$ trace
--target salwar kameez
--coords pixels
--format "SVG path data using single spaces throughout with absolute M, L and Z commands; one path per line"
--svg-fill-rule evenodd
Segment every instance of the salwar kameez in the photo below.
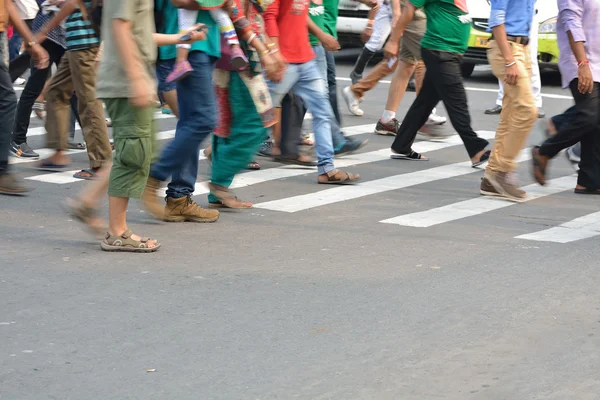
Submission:
M 212 144 L 212 169 L 211 182 L 216 185 L 226 187 L 230 186 L 236 174 L 245 169 L 247 165 L 253 159 L 268 132 L 256 107 L 246 84 L 239 73 L 222 71 L 228 75 L 229 80 L 226 98 L 230 111 L 230 128 L 227 136 L 213 135 Z M 208 199 L 211 204 L 220 202 L 213 194 L 209 194 Z M 219 107 L 224 106 L 219 100 Z M 263 78 L 258 74 L 255 78 Z M 218 89 L 217 94 L 221 94 Z

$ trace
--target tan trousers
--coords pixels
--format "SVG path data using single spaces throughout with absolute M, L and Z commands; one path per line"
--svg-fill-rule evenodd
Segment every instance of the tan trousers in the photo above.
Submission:
M 96 98 L 95 86 L 96 82 L 96 58 L 99 48 L 95 47 L 89 49 L 73 51 L 67 51 L 63 56 L 56 72 L 52 77 L 48 87 L 46 98 L 46 107 L 47 113 L 45 126 L 47 131 L 47 146 L 50 148 L 63 150 L 68 148 L 67 144 L 69 131 L 70 117 L 70 99 L 74 90 L 78 99 L 78 109 L 81 121 L 83 134 L 86 145 L 91 168 L 99 168 L 106 162 L 110 162 L 112 158 L 112 152 L 105 120 L 103 107 L 101 101 Z
M 531 61 L 528 47 L 512 42 L 508 42 L 520 73 L 520 77 L 515 85 L 504 84 L 504 94 L 500 119 L 487 169 L 494 172 L 513 172 L 517 166 L 515 160 L 522 149 L 533 126 L 537 119 L 538 113 L 531 87 Z M 506 69 L 505 60 L 495 40 L 491 40 L 487 54 L 489 63 L 494 74 L 500 81 L 504 82 Z
M 361 99 L 365 94 L 367 92 L 374 88 L 379 82 L 382 79 L 396 70 L 399 62 L 397 60 L 390 69 L 388 65 L 388 60 L 383 60 L 370 70 L 367 75 L 358 82 L 350 87 L 351 90 L 357 99 Z M 425 66 L 422 60 L 419 60 L 415 65 L 415 75 L 416 91 L 418 95 L 421 88 L 425 72 Z

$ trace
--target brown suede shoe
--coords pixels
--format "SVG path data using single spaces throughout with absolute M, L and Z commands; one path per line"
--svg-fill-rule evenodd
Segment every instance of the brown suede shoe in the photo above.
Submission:
M 31 190 L 23 185 L 13 175 L 9 173 L 0 174 L 0 194 L 17 195 L 23 195 Z
M 170 222 L 182 222 L 186 221 L 195 222 L 215 222 L 218 220 L 220 213 L 216 210 L 210 210 L 204 209 L 192 200 L 191 196 L 179 198 L 167 198 L 167 203 L 165 210 L 164 220 Z
M 163 220 L 165 213 L 165 207 L 164 202 L 161 201 L 159 197 L 160 181 L 154 178 L 149 177 L 147 181 L 145 189 L 142 195 L 142 200 L 145 207 L 147 211 L 151 213 L 155 218 Z
M 504 198 L 511 201 L 518 202 L 526 201 L 526 192 L 518 187 L 513 181 L 512 174 L 504 172 L 496 172 L 486 171 L 480 188 L 480 193 L 486 195 L 490 195 Z

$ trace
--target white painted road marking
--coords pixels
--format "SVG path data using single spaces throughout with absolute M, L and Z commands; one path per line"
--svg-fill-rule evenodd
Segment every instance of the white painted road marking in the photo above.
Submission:
M 600 212 L 595 212 L 562 224 L 559 226 L 528 234 L 520 235 L 515 238 L 519 239 L 547 242 L 564 243 L 562 244 L 590 238 L 600 235 Z
M 482 197 L 472 199 L 451 204 L 446 206 L 435 208 L 425 211 L 400 216 L 380 221 L 383 223 L 414 227 L 429 227 L 452 221 L 474 216 L 511 206 L 519 203 L 512 202 L 498 198 Z M 547 186 L 541 186 L 536 183 L 522 188 L 527 192 L 527 201 L 531 201 L 536 199 L 565 191 L 574 188 L 576 181 L 576 177 L 572 175 L 550 180 Z
M 438 180 L 445 179 L 477 172 L 482 170 L 473 168 L 470 161 L 437 167 L 360 183 L 352 186 L 341 186 L 309 194 L 294 196 L 282 199 L 256 204 L 255 208 L 259 208 L 291 213 L 306 210 L 312 208 L 362 197 L 370 195 L 417 185 Z M 462 144 L 460 137 L 451 137 L 444 141 L 436 142 L 421 142 L 413 144 L 413 149 L 418 152 L 424 152 L 437 150 Z M 487 131 L 479 131 L 479 136 L 483 138 L 492 138 L 496 132 Z M 386 153 L 389 159 L 390 152 L 388 149 Z M 337 161 L 335 166 L 341 166 Z

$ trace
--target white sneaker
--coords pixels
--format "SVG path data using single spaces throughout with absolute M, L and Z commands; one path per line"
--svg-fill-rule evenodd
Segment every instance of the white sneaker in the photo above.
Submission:
M 17 85 L 21 85 L 19 86 L 25 85 L 26 81 L 26 80 L 20 77 L 16 79 L 14 83 Z
M 345 87 L 343 91 L 343 96 L 345 100 L 350 113 L 357 116 L 361 116 L 365 113 L 364 112 L 363 110 L 359 108 L 360 101 L 355 97 L 350 88 L 351 87 Z
M 447 122 L 447 118 L 436 114 L 436 110 L 434 109 L 430 115 L 426 124 L 431 125 L 441 125 Z

